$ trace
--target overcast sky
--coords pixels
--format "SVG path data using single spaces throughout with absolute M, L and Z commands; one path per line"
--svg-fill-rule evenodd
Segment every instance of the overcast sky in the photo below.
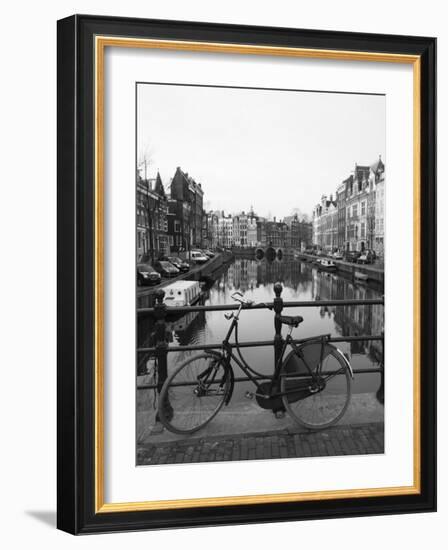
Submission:
M 385 160 L 385 96 L 288 91 L 253 90 L 146 84 L 139 84 L 137 100 L 137 149 L 139 157 L 146 152 L 150 160 L 148 176 L 153 177 L 159 169 L 166 190 L 178 165 L 203 185 L 205 209 L 224 210 L 228 213 L 250 210 L 251 204 L 259 215 L 282 218 L 296 208 L 309 215 L 322 194 L 334 193 L 337 185 L 353 171 L 355 162 L 361 165 L 374 163 L 380 155 Z

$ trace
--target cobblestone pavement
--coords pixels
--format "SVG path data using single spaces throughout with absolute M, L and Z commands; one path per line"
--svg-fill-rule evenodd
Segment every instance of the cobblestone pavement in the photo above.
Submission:
M 203 438 L 197 437 L 167 443 L 139 445 L 137 451 L 137 461 L 139 465 L 207 462 L 241 460 L 248 460 L 282 458 L 311 457 L 369 454 L 379 454 L 384 452 L 384 423 L 369 423 L 356 425 L 337 426 L 317 432 L 298 433 L 290 429 L 272 432 L 227 436 L 220 436 Z

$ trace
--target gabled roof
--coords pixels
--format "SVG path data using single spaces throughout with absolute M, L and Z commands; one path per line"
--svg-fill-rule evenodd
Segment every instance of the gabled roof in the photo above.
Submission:
M 155 181 L 154 190 L 160 196 L 165 198 L 166 196 L 163 184 L 159 172 L 157 172 L 157 176 Z
M 385 166 L 383 162 L 382 163 L 381 155 L 379 155 L 379 159 L 373 164 L 370 167 L 373 173 L 374 172 L 376 174 L 383 173 L 385 169 Z
M 355 179 L 359 180 L 368 177 L 368 175 L 370 171 L 370 166 L 365 166 L 355 165 Z

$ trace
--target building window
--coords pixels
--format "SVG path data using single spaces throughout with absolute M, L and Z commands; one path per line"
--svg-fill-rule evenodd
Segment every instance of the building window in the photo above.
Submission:
M 365 223 L 361 223 L 361 238 L 365 238 Z
M 180 233 L 180 222 L 176 220 L 175 222 L 174 220 L 174 230 L 176 233 Z
M 366 203 L 364 200 L 361 204 L 361 215 L 363 215 L 364 216 L 366 212 Z

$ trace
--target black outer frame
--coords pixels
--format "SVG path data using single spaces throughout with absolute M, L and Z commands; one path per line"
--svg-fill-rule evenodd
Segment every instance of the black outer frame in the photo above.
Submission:
M 58 111 L 58 355 L 57 410 L 58 456 L 57 527 L 72 534 L 183 527 L 238 524 L 436 511 L 436 103 L 436 38 L 261 27 L 79 15 L 58 21 Z M 232 43 L 420 55 L 421 61 L 421 374 L 421 493 L 417 495 L 356 498 L 308 502 L 256 504 L 153 511 L 94 513 L 94 185 L 94 35 Z

